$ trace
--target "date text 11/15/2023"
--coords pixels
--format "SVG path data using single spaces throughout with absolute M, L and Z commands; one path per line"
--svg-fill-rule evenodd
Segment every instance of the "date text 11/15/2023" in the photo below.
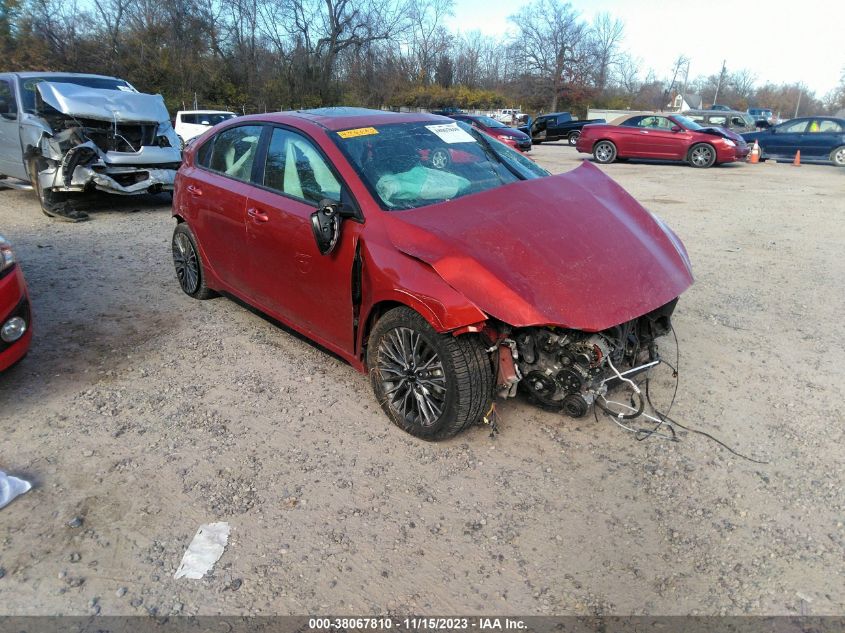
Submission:
M 429 617 L 425 616 L 415 617 L 396 617 L 384 616 L 382 617 L 323 617 L 309 618 L 309 628 L 315 630 L 358 630 L 362 631 L 373 630 L 424 631 L 477 630 L 487 631 L 506 630 L 523 630 L 527 628 L 524 621 L 518 618 L 490 617 Z

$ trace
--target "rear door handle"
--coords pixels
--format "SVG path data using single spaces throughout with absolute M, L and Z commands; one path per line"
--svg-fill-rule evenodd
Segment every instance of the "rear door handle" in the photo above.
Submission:
M 269 216 L 265 213 L 255 208 L 249 208 L 247 212 L 248 216 L 250 217 L 255 221 L 261 223 L 269 221 Z
M 202 196 L 202 190 L 194 185 L 187 185 L 187 190 L 191 195 L 196 196 Z

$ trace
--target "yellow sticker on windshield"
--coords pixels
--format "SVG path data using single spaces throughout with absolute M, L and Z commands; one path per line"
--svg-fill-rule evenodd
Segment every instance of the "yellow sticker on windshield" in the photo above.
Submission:
M 372 127 L 363 127 L 365 128 L 348 129 L 350 130 L 339 131 L 338 134 L 341 138 L 350 138 L 362 136 L 373 135 L 378 134 L 378 130 Z

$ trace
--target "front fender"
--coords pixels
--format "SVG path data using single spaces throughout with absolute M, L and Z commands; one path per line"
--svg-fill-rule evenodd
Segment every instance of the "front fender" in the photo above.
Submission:
M 362 242 L 363 269 L 362 274 L 362 299 L 359 319 L 362 324 L 369 324 L 373 311 L 379 304 L 392 303 L 406 305 L 421 314 L 437 332 L 443 333 L 485 321 L 488 317 L 482 310 L 443 280 L 430 265 L 400 252 L 391 245 L 385 246 Z M 362 351 L 362 344 L 367 333 L 366 328 L 360 328 L 356 348 Z

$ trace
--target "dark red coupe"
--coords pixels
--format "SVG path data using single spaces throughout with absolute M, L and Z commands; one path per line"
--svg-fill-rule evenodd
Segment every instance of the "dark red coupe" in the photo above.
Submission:
M 575 146 L 579 152 L 592 154 L 596 162 L 605 164 L 628 159 L 652 159 L 685 162 L 696 168 L 705 168 L 719 164 L 744 160 L 751 150 L 741 136 L 724 128 L 716 127 L 704 127 L 684 116 L 672 114 L 641 113 L 618 119 L 611 124 L 594 124 L 585 126 Z
M 22 272 L 10 244 L 0 234 L 0 372 L 15 364 L 25 356 L 29 348 L 32 335 L 30 306 L 27 288 Z
M 351 108 L 329 108 L 311 111 L 256 115 L 219 124 L 187 148 L 176 180 L 172 252 L 182 291 L 199 300 L 227 292 L 302 333 L 370 375 L 377 400 L 394 423 L 412 434 L 432 440 L 448 437 L 488 416 L 495 395 L 515 395 L 518 385 L 541 404 L 579 417 L 618 380 L 655 363 L 658 337 L 668 332 L 677 297 L 693 282 L 688 257 L 677 236 L 614 182 L 588 163 L 567 174 L 552 176 L 516 151 L 460 122 L 429 114 L 401 114 Z

